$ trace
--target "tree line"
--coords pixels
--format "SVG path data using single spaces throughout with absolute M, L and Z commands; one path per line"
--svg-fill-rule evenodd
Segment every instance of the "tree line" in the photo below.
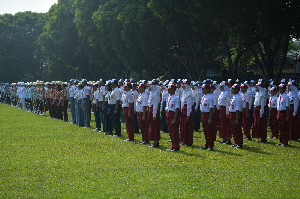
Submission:
M 50 80 L 66 80 L 70 78 L 80 78 L 84 77 L 88 79 L 133 77 L 137 79 L 166 78 L 188 78 L 196 80 L 206 78 L 210 69 L 214 69 L 216 74 L 224 78 L 239 78 L 252 73 L 254 67 L 258 68 L 262 77 L 267 79 L 272 78 L 276 79 L 280 78 L 292 38 L 300 38 L 300 2 L 296 0 L 266 0 L 262 1 L 252 0 L 236 0 L 230 1 L 208 0 L 96 0 L 58 0 L 58 3 L 52 6 L 47 13 L 20 12 L 14 15 L 8 14 L 0 15 L 0 81 L 10 82 L 19 81 L 32 81 L 37 79 Z

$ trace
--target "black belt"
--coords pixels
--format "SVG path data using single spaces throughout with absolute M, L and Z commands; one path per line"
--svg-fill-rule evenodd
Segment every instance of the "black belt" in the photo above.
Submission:
M 286 110 L 281 110 L 283 111 L 277 111 L 280 113 L 286 113 Z
M 173 112 L 175 111 L 169 110 L 167 111 L 169 112 Z

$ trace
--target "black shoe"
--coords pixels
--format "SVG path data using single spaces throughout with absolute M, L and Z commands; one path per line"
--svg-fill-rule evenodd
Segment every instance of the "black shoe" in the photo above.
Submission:
M 106 135 L 112 135 L 112 132 L 108 132 L 106 133 L 104 134 Z
M 213 151 L 213 148 L 207 148 L 207 151 Z
M 207 147 L 200 147 L 200 149 L 205 150 L 207 150 Z
M 175 149 L 172 148 L 170 149 L 166 149 L 167 151 L 171 151 Z
M 266 139 L 262 139 L 256 142 L 260 143 L 266 143 L 268 141 Z
M 240 149 L 244 147 L 242 146 L 237 145 L 235 148 Z
M 152 144 L 148 146 L 151 147 L 155 148 L 159 147 L 159 142 L 156 142 L 156 141 Z
M 232 145 L 231 140 L 228 140 L 223 144 L 231 145 L 231 143 Z
M 225 139 L 222 141 L 218 141 L 217 143 L 221 144 L 225 144 L 227 140 Z
M 115 134 L 111 136 L 115 137 L 121 137 L 121 135 Z
M 251 137 L 247 138 L 247 137 L 243 139 L 245 140 L 252 140 L 252 138 Z
M 166 141 L 169 142 L 173 142 L 170 140 Z
M 234 148 L 238 146 L 238 145 L 235 144 L 230 147 Z
M 179 149 L 172 149 L 171 152 L 179 151 Z
M 123 141 L 133 142 L 134 140 L 127 139 Z

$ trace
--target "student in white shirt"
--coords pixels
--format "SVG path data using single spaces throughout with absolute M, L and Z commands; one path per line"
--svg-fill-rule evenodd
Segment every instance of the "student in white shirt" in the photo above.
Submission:
M 251 106 L 250 108 L 251 95 L 250 97 L 248 90 L 248 86 L 247 84 L 243 84 L 240 86 L 241 90 L 241 98 L 243 102 L 242 121 L 242 125 L 245 136 L 246 137 L 245 140 L 252 140 L 250 133 L 249 118 Z
M 293 80 L 288 83 L 288 91 L 289 89 L 288 95 L 290 102 L 290 110 L 289 133 L 289 140 L 296 141 L 299 139 L 300 139 L 300 123 L 298 111 L 299 103 L 298 90 L 295 85 L 295 80 L 294 82 Z
M 99 84 L 97 83 L 93 85 L 93 100 L 92 100 L 94 116 L 95 117 L 96 129 L 93 130 L 95 131 L 100 131 L 101 126 L 100 115 L 99 101 L 101 97 L 100 94 L 98 87 Z
M 172 145 L 171 149 L 167 149 L 167 150 L 172 152 L 177 151 L 179 151 L 180 147 L 179 142 L 179 130 L 178 132 L 179 127 L 180 117 L 179 118 L 180 106 L 180 102 L 179 98 L 175 93 L 176 89 L 176 85 L 174 84 L 170 84 L 167 89 L 168 89 L 169 97 L 168 96 L 166 111 L 167 111 L 166 115 L 169 132 L 170 137 L 172 144 Z
M 113 122 L 113 127 L 115 131 L 114 136 L 120 137 L 121 135 L 121 123 L 120 119 L 121 105 L 120 106 L 121 94 L 120 90 L 118 87 L 118 81 L 114 79 L 111 82 L 111 86 L 112 90 L 108 101 L 109 107 L 110 118 Z
M 277 87 L 279 87 L 279 90 L 280 94 L 277 100 L 278 121 L 278 125 L 280 133 L 280 143 L 277 145 L 282 146 L 286 146 L 288 145 L 289 135 L 289 119 L 290 121 L 289 114 L 289 98 L 286 93 L 286 86 L 285 84 L 281 84 Z
M 135 103 L 139 95 L 138 91 L 137 90 L 137 85 L 136 83 L 132 83 L 132 92 L 134 103 L 133 102 L 134 110 L 134 132 L 135 134 L 139 134 L 139 129 L 137 116 L 136 107 Z
M 148 118 L 147 114 L 148 110 L 148 96 L 145 91 L 146 89 L 146 84 L 142 83 L 139 86 L 139 93 L 140 93 L 136 101 L 135 106 L 136 104 L 136 109 L 138 120 L 139 128 L 141 129 L 142 135 L 142 142 L 139 143 L 142 144 L 149 144 L 148 124 Z
M 229 104 L 229 110 L 230 124 L 230 128 L 232 131 L 234 139 L 235 144 L 231 147 L 238 148 L 243 148 L 243 138 L 241 126 L 242 124 L 242 116 L 243 102 L 239 93 L 240 88 L 238 84 L 234 84 L 231 88 L 231 92 L 233 95 Z
M 210 92 L 209 94 L 210 89 L 210 85 L 208 84 L 204 84 L 202 87 L 203 94 L 204 94 L 201 100 L 200 107 L 200 109 L 202 113 L 202 124 L 206 142 L 205 147 L 201 148 L 202 149 L 212 151 L 214 147 L 215 136 L 214 136 L 212 124 L 213 124 L 213 116 L 214 102 L 212 98 Z
M 269 109 L 269 123 L 271 131 L 271 138 L 275 139 L 278 138 L 279 134 L 278 126 L 277 115 L 277 98 L 278 100 L 277 93 L 277 88 L 275 87 L 271 87 L 269 91 L 270 92 L 270 96 L 268 105 Z
M 124 86 L 124 90 L 122 96 L 122 102 L 123 114 L 126 126 L 128 139 L 124 140 L 127 141 L 134 141 L 134 112 L 133 107 L 134 99 L 132 93 L 132 85 L 130 82 L 126 82 Z

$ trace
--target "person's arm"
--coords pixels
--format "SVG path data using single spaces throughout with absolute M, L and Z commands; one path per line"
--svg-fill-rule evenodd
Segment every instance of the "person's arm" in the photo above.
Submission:
M 190 118 L 190 115 L 192 111 L 193 101 L 193 97 L 191 96 L 190 95 L 187 99 L 187 115 L 186 122 L 188 122 Z
M 297 95 L 294 97 L 294 108 L 293 117 L 295 118 L 297 114 L 299 105 L 299 99 Z
M 117 114 L 118 112 L 118 108 L 120 104 L 120 100 L 121 96 L 120 95 L 120 91 L 117 91 L 116 96 L 114 96 L 118 98 L 117 99 L 115 107 L 114 114 Z
M 260 100 L 261 104 L 260 113 L 260 117 L 261 119 L 264 113 L 264 104 L 265 106 L 264 100 L 264 96 L 260 96 L 261 102 Z
M 153 121 L 156 121 L 156 117 L 159 103 L 160 103 L 160 98 L 156 97 L 154 98 L 153 109 Z
M 143 115 L 142 120 L 145 120 L 146 116 L 147 106 L 143 106 Z

